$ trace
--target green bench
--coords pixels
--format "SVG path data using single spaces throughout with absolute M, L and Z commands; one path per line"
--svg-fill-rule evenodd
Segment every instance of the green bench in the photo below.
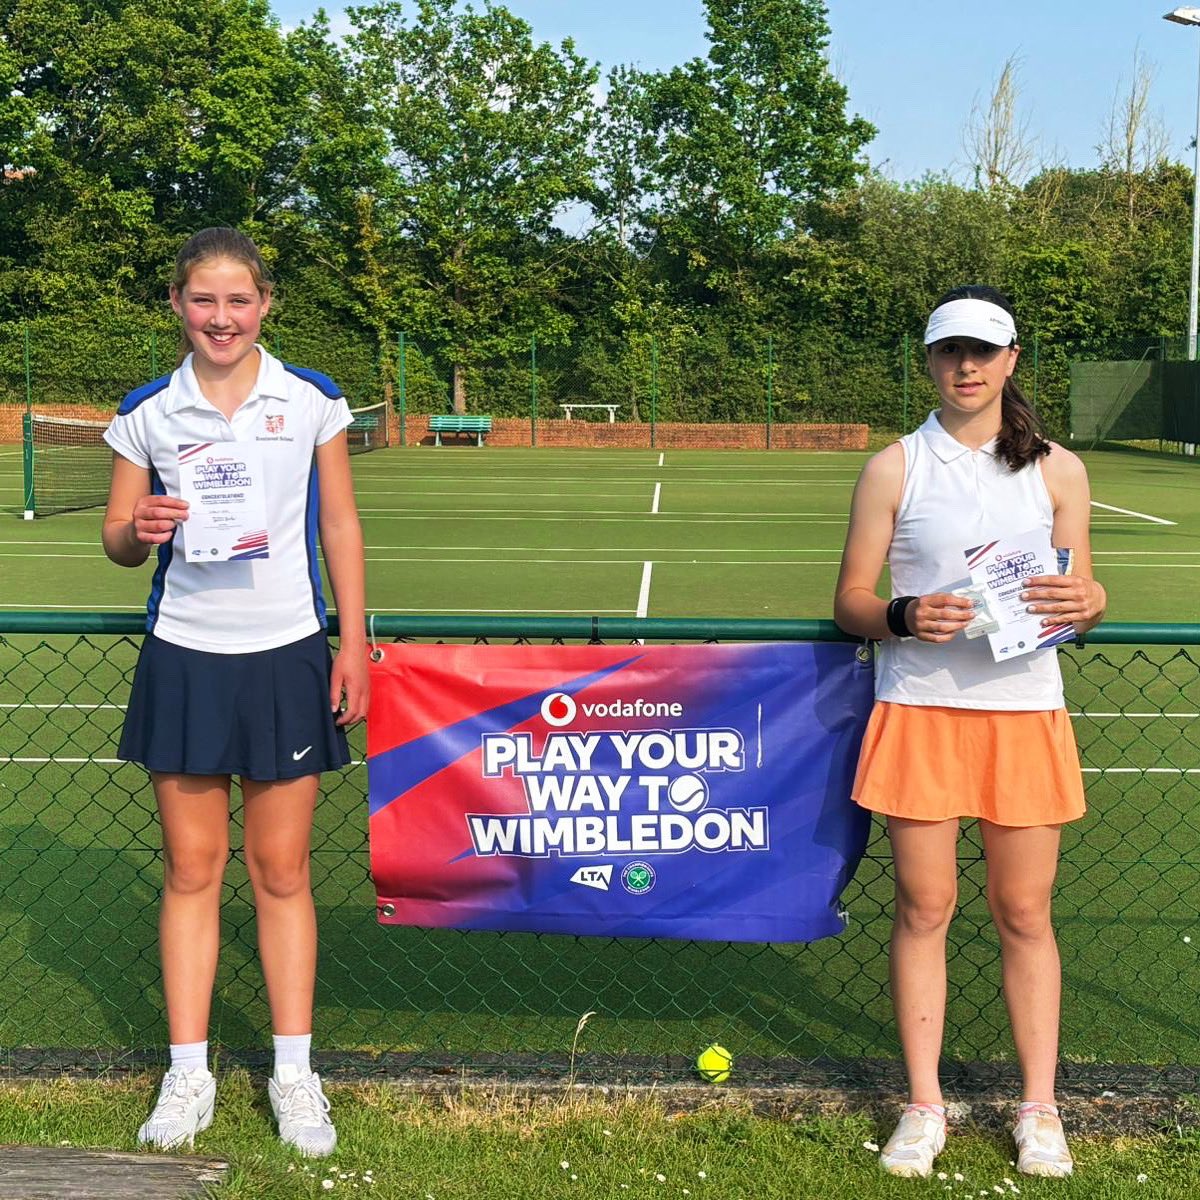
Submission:
M 463 433 L 475 435 L 479 446 L 483 445 L 483 436 L 492 431 L 492 419 L 491 415 L 443 414 L 435 414 L 430 417 L 429 430 L 435 434 L 435 445 L 442 446 L 441 437 L 443 433 Z

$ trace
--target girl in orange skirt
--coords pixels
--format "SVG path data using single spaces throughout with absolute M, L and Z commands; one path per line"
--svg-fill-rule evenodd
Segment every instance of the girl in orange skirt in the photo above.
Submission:
M 1055 652 L 1044 649 L 995 663 L 987 638 L 963 635 L 976 614 L 972 598 L 954 594 L 970 584 L 964 551 L 992 540 L 1044 529 L 1052 545 L 1074 550 L 1073 572 L 1025 579 L 1021 596 L 1044 626 L 1069 623 L 1081 634 L 1101 621 L 1107 597 L 1091 571 L 1088 480 L 1077 456 L 1043 437 L 1036 415 L 1011 378 L 1019 355 L 1013 307 L 995 288 L 973 285 L 955 289 L 938 302 L 926 329 L 927 362 L 942 401 L 922 427 L 867 461 L 855 490 L 835 602 L 835 619 L 845 631 L 880 641 L 875 707 L 862 746 L 853 799 L 886 817 L 894 858 L 896 894 L 890 961 L 893 1000 L 909 1085 L 909 1102 L 880 1159 L 885 1170 L 898 1175 L 927 1176 L 946 1139 L 945 1111 L 938 1076 L 946 1000 L 946 934 L 957 900 L 956 845 L 961 817 L 979 819 L 986 857 L 988 904 L 1000 936 L 1003 988 L 1024 1083 L 1014 1132 L 1021 1172 L 1061 1177 L 1073 1169 L 1055 1102 L 1061 969 L 1050 915 L 1061 825 L 1082 815 L 1085 797 Z M 886 560 L 893 596 L 886 602 L 875 593 Z

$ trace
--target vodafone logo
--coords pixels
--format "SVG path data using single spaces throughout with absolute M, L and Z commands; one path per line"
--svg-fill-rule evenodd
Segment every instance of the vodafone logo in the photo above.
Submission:
M 546 696 L 541 705 L 541 716 L 548 725 L 555 727 L 562 727 L 568 725 L 575 719 L 577 712 L 577 707 L 573 699 L 567 694 L 560 692 L 554 692 Z

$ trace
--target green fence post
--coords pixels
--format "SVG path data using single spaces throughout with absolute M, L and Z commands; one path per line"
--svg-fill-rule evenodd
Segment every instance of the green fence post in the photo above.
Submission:
M 766 447 L 769 451 L 772 447 L 773 372 L 773 335 L 768 332 L 767 353 L 767 411 L 766 434 Z
M 658 393 L 658 362 L 657 339 L 652 336 L 651 343 L 651 400 L 650 445 L 652 449 L 656 447 L 657 401 Z
M 406 434 L 406 335 L 403 331 L 398 334 L 398 403 L 400 443 L 402 447 L 407 445 Z
M 150 379 L 158 379 L 157 354 L 157 338 L 156 331 L 152 329 L 150 332 Z
M 902 434 L 908 434 L 909 385 L 909 371 L 911 351 L 909 334 L 905 333 L 902 338 Z
M 1033 342 L 1033 382 L 1031 402 L 1033 407 L 1036 411 L 1038 404 L 1039 370 L 1039 359 L 1040 343 L 1039 336 L 1035 331 Z
M 536 447 L 537 443 L 537 407 L 538 403 L 537 388 L 537 371 L 536 334 L 531 334 L 530 360 L 531 364 L 531 446 Z
M 280 336 L 278 332 L 276 332 L 273 339 L 274 349 L 274 356 L 278 359 L 282 359 Z

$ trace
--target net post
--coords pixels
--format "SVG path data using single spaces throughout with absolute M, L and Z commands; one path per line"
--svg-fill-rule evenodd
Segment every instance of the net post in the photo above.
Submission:
M 23 415 L 22 424 L 24 501 L 23 506 L 23 519 L 32 520 L 35 516 L 35 502 L 32 421 L 32 413 L 27 411 Z
M 25 386 L 26 414 L 32 413 L 32 390 L 30 345 L 28 324 L 24 323 L 22 327 L 23 331 L 23 361 Z
M 403 447 L 407 445 L 406 430 L 406 334 L 402 330 L 398 335 L 398 401 L 400 445 Z

